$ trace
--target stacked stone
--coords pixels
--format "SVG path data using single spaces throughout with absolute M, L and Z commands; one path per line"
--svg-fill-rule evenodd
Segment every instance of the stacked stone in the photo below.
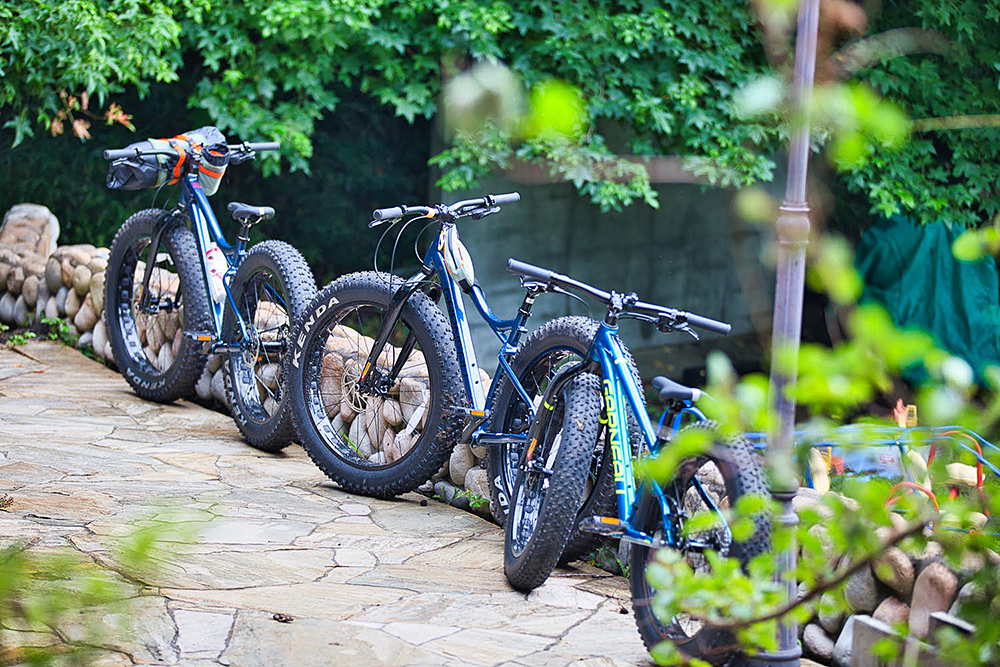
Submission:
M 907 553 L 898 547 L 890 547 L 869 567 L 864 567 L 849 578 L 844 588 L 844 599 L 849 607 L 847 612 L 830 613 L 825 610 L 836 607 L 832 593 L 824 593 L 812 620 L 800 626 L 804 652 L 818 662 L 844 667 L 850 667 L 854 646 L 854 622 L 857 617 L 867 616 L 891 626 L 908 623 L 910 635 L 920 639 L 928 637 L 931 613 L 942 611 L 958 615 L 961 602 L 973 594 L 969 583 L 960 588 L 983 563 L 967 562 L 958 569 L 951 568 L 941 559 L 942 549 L 940 544 L 931 541 L 922 554 Z M 811 489 L 800 489 L 795 501 L 796 508 L 813 507 L 822 513 L 825 507 L 820 504 L 820 494 Z M 822 526 L 814 526 L 811 530 L 823 543 L 825 535 Z M 905 524 L 905 519 L 893 513 L 892 518 L 898 529 Z M 888 529 L 881 528 L 877 531 L 883 541 L 888 535 Z M 991 555 L 1000 563 L 1000 556 Z
M 8 211 L 0 228 L 0 322 L 10 326 L 26 326 L 31 318 L 64 318 L 79 336 L 77 345 L 80 349 L 91 346 L 99 357 L 106 358 L 110 356 L 105 324 L 102 320 L 104 277 L 110 250 L 87 244 L 56 247 L 59 230 L 58 220 L 46 207 L 33 204 L 18 204 Z

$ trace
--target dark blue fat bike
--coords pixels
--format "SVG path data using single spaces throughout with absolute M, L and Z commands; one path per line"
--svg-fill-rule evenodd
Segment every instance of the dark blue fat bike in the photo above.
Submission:
M 193 394 L 211 352 L 224 356 L 224 391 L 238 427 L 249 444 L 264 451 L 278 451 L 295 438 L 287 398 L 281 392 L 280 373 L 292 323 L 316 292 L 314 277 L 302 255 L 287 243 L 269 240 L 248 248 L 249 232 L 253 226 L 274 216 L 274 208 L 231 202 L 227 207 L 240 228 L 235 245 L 226 241 L 198 178 L 203 171 L 201 151 L 180 144 L 166 148 L 129 148 L 104 151 L 105 159 L 147 168 L 161 155 L 173 163 L 173 178 L 181 184 L 178 204 L 169 210 L 154 208 L 137 212 L 126 220 L 113 239 L 106 276 L 105 291 L 108 333 L 115 362 L 139 397 L 163 403 Z M 229 144 L 229 166 L 255 158 L 256 151 L 279 149 L 277 142 Z
M 693 334 L 693 328 L 728 334 L 730 325 L 689 313 L 639 301 L 636 295 L 604 291 L 548 270 L 510 259 L 507 270 L 520 276 L 526 289 L 568 291 L 594 299 L 607 307 L 606 317 L 592 327 L 593 336 L 584 361 L 565 368 L 548 385 L 522 451 L 505 532 L 505 572 L 512 585 L 525 592 L 542 584 L 560 559 L 567 540 L 574 530 L 630 544 L 628 563 L 634 611 L 640 633 L 648 649 L 665 640 L 673 641 L 685 655 L 722 665 L 733 655 L 736 645 L 732 635 L 687 616 L 662 621 L 653 613 L 653 591 L 645 575 L 659 548 L 681 551 L 694 569 L 708 568 L 704 553 L 710 549 L 745 563 L 770 547 L 770 525 L 764 516 L 756 516 L 754 534 L 746 541 L 734 541 L 723 512 L 742 496 L 769 493 L 759 456 L 746 437 L 723 439 L 716 434 L 715 425 L 690 404 L 697 391 L 659 377 L 654 382 L 675 426 L 690 417 L 689 429 L 707 429 L 714 445 L 704 453 L 681 462 L 673 479 L 662 483 L 636 482 L 632 462 L 635 456 L 655 454 L 668 445 L 672 430 L 658 437 L 644 407 L 641 387 L 629 366 L 625 348 L 617 336 L 618 320 L 628 317 L 651 323 L 664 332 L 681 331 Z M 591 513 L 581 517 L 581 500 L 596 466 L 598 487 L 611 480 L 616 501 L 608 514 Z M 686 534 L 685 521 L 702 511 L 715 512 L 722 521 L 709 530 Z M 608 444 L 604 453 L 594 448 L 595 441 Z M 633 429 L 639 432 L 638 442 L 630 437 Z
M 492 312 L 476 279 L 471 258 L 458 236 L 458 221 L 481 219 L 520 199 L 516 192 L 461 201 L 451 205 L 400 207 L 375 211 L 373 225 L 404 220 L 419 222 L 436 231 L 421 261 L 421 270 L 407 280 L 376 271 L 345 275 L 319 292 L 292 334 L 292 353 L 286 357 L 286 392 L 290 395 L 300 442 L 319 467 L 347 491 L 386 498 L 415 489 L 440 470 L 457 442 L 486 450 L 494 484 L 493 510 L 501 520 L 506 514 L 507 494 L 517 468 L 508 451 L 519 452 L 549 379 L 565 364 L 584 359 L 595 330 L 580 326 L 542 327 L 528 336 L 526 325 L 540 288 L 529 288 L 512 319 L 502 319 Z M 496 370 L 492 378 L 479 369 L 462 294 L 467 297 L 501 343 Z M 588 534 L 571 548 L 582 556 L 596 540 Z M 613 502 L 613 488 L 601 494 L 593 487 L 591 496 Z M 437 304 L 443 298 L 444 312 Z

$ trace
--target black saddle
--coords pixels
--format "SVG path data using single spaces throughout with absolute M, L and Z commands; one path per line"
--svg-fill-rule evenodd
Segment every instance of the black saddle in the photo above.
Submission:
M 666 403 L 672 400 L 678 400 L 697 401 L 701 394 L 700 390 L 682 385 L 674 381 L 662 376 L 653 377 L 652 383 L 653 387 L 659 391 L 659 401 Z
M 274 207 L 262 206 L 254 206 L 237 202 L 231 202 L 227 205 L 227 209 L 231 212 L 233 219 L 240 222 L 249 222 L 251 223 L 264 221 L 274 216 L 275 212 Z

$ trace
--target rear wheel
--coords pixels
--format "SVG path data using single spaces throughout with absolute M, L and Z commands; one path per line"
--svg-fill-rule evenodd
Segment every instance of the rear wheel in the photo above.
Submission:
M 212 328 L 204 276 L 194 235 L 185 225 L 176 222 L 162 234 L 156 257 L 149 257 L 155 224 L 168 213 L 158 209 L 147 209 L 132 215 L 119 229 L 111 246 L 105 282 L 105 300 L 108 324 L 108 335 L 116 364 L 137 395 L 148 400 L 167 402 L 190 395 L 206 361 L 197 342 L 183 332 L 209 332 Z M 152 308 L 139 308 L 146 263 L 153 263 L 148 296 Z
M 725 441 L 718 441 L 708 452 L 681 462 L 674 479 L 662 486 L 667 499 L 681 509 L 682 517 L 689 517 L 699 512 L 713 510 L 698 491 L 696 481 L 719 510 L 731 507 L 743 496 L 769 494 L 759 456 L 746 438 L 739 436 Z M 646 573 L 658 550 L 634 543 L 631 547 L 629 576 L 635 617 L 639 632 L 648 650 L 662 641 L 672 641 L 686 657 L 702 659 L 714 665 L 724 665 L 737 650 L 736 639 L 730 632 L 706 626 L 701 622 L 686 616 L 663 620 L 655 615 L 652 602 L 656 592 L 650 585 Z M 706 545 L 724 556 L 737 558 L 744 568 L 752 558 L 770 549 L 770 524 L 764 515 L 755 517 L 756 531 L 747 541 L 735 542 L 726 527 L 718 527 L 684 537 L 685 542 L 676 548 L 684 554 L 689 565 L 697 571 L 704 571 L 709 567 L 703 552 Z M 648 492 L 641 500 L 635 516 L 635 527 L 659 539 L 664 532 L 660 502 Z M 714 431 L 716 426 L 713 422 L 700 422 L 686 428 Z M 683 520 L 675 520 L 674 533 L 679 535 Z
M 223 341 L 240 345 L 240 349 L 229 353 L 224 374 L 229 404 L 234 420 L 247 442 L 255 448 L 270 452 L 278 451 L 293 442 L 294 432 L 287 395 L 281 391 L 282 362 L 288 347 L 288 338 L 293 323 L 299 319 L 316 292 L 315 281 L 307 263 L 296 249 L 286 243 L 271 240 L 258 244 L 251 249 L 241 263 L 232 282 L 231 290 L 246 333 L 245 339 L 240 324 L 231 307 L 226 307 L 223 322 Z
M 378 497 L 390 497 L 415 489 L 442 467 L 461 432 L 462 416 L 454 408 L 466 406 L 466 399 L 450 327 L 442 311 L 423 293 L 417 292 L 407 300 L 383 350 L 376 359 L 369 358 L 372 345 L 385 319 L 391 295 L 403 282 L 384 273 L 366 272 L 343 276 L 316 295 L 292 333 L 292 353 L 286 358 L 284 378 L 301 444 L 321 470 L 348 491 Z M 372 390 L 361 389 L 360 378 L 368 363 L 380 379 Z M 386 377 L 400 358 L 403 367 L 391 384 Z
M 543 584 L 557 564 L 576 523 L 591 466 L 593 447 L 600 429 L 601 381 L 595 374 L 582 373 L 568 380 L 560 396 L 551 398 L 555 403 L 550 410 L 544 408 L 532 443 L 527 450 L 512 493 L 512 502 L 505 528 L 504 569 L 509 582 L 518 590 L 529 591 Z

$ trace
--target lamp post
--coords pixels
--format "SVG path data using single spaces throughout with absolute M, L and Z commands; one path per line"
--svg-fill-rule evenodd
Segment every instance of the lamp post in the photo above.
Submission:
M 810 225 L 807 186 L 810 136 L 809 109 L 814 80 L 820 0 L 802 0 L 799 7 L 793 82 L 793 115 L 795 123 L 790 142 L 785 196 L 776 223 L 778 250 L 772 343 L 772 362 L 769 391 L 771 414 L 777 416 L 777 423 L 771 425 L 768 450 L 769 468 L 774 472 L 771 481 L 772 495 L 782 508 L 776 522 L 792 529 L 799 521 L 791 504 L 798 487 L 792 463 L 795 400 L 784 392 L 788 385 L 795 382 L 797 374 L 797 359 L 800 343 L 806 255 Z M 799 666 L 801 650 L 798 644 L 797 623 L 790 621 L 778 625 L 778 650 L 757 655 L 748 662 L 756 666 Z M 798 549 L 793 539 L 787 550 L 777 556 L 777 578 L 785 585 L 787 600 L 798 594 L 794 573 Z

